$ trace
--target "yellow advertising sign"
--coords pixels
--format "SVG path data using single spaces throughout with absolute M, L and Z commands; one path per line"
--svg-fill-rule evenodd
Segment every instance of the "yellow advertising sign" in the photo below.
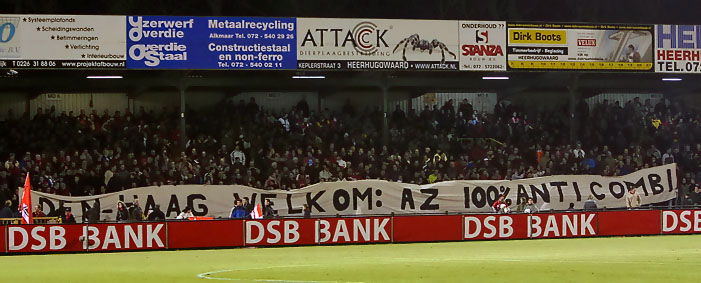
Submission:
M 509 29 L 509 44 L 558 44 L 567 45 L 567 30 L 547 30 L 525 29 Z

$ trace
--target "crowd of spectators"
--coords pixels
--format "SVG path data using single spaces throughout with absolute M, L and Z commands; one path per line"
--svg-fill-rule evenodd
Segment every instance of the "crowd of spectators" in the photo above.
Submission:
M 701 113 L 679 104 L 633 100 L 622 105 L 605 101 L 590 108 L 583 100 L 576 108 L 579 138 L 577 142 L 570 143 L 568 110 L 564 108 L 554 111 L 524 111 L 520 107 L 500 102 L 491 113 L 478 112 L 465 100 L 458 103 L 452 101 L 406 113 L 398 107 L 389 114 L 387 143 L 382 142 L 383 114 L 378 107 L 357 109 L 347 103 L 340 112 L 311 110 L 304 99 L 287 111 L 275 113 L 259 107 L 252 97 L 249 102 L 222 103 L 207 111 L 187 111 L 186 145 L 180 145 L 179 112 L 165 109 L 158 114 L 141 108 L 134 113 L 117 111 L 113 113 L 82 110 L 78 113 L 59 113 L 54 109 L 38 109 L 33 117 L 20 117 L 0 122 L 0 158 L 3 164 L 0 169 L 0 203 L 7 199 L 17 204 L 17 197 L 10 191 L 23 185 L 25 171 L 30 173 L 33 189 L 56 194 L 78 196 L 108 193 L 135 187 L 192 184 L 238 184 L 264 189 L 294 190 L 318 182 L 346 180 L 377 179 L 419 184 L 459 179 L 516 179 L 561 174 L 623 175 L 640 169 L 675 162 L 679 165 L 680 183 L 679 187 L 680 199 L 693 203 L 701 203 L 701 191 L 694 185 L 701 180 L 699 157 L 701 150 Z

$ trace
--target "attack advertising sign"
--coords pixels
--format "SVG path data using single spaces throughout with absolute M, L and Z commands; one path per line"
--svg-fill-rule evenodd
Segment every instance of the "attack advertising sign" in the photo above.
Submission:
M 655 71 L 667 73 L 697 73 L 701 72 L 700 61 L 701 63 L 701 26 L 693 25 L 655 25 L 655 32 L 656 54 L 655 53 L 656 64 Z
M 470 21 L 461 21 L 459 34 L 460 40 L 460 70 L 481 71 L 506 71 L 506 22 Z
M 296 69 L 295 49 L 296 48 L 295 31 L 296 20 L 292 18 L 210 17 L 133 16 L 129 16 L 126 25 L 128 32 L 128 39 L 127 43 L 128 53 L 127 68 L 132 69 Z
M 551 69 L 651 71 L 653 63 L 653 29 L 650 25 L 573 24 L 519 23 L 508 23 L 508 60 L 510 69 Z
M 63 69 L 82 68 L 125 68 L 125 16 L 82 16 L 60 15 L 18 15 L 0 15 L 0 68 L 59 68 Z
M 392 70 L 458 70 L 459 52 L 457 21 L 422 20 L 355 19 L 354 19 L 297 18 L 297 69 Z

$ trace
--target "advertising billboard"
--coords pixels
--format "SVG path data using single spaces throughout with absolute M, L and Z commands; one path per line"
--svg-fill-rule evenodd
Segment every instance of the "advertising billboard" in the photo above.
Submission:
M 128 53 L 127 68 L 132 69 L 296 69 L 295 46 L 295 32 L 296 20 L 292 18 L 213 17 L 151 16 L 128 16 L 126 24 L 128 37 L 127 46 Z
M 28 15 L 16 14 L 14 15 L 0 15 L 0 68 L 59 68 L 63 69 L 84 68 L 125 68 L 126 43 L 125 45 L 126 32 L 124 28 L 125 16 L 57 15 Z
M 492 22 L 486 21 L 461 21 L 459 30 L 460 44 L 460 70 L 481 71 L 506 71 L 506 23 L 497 21 Z
M 553 69 L 576 70 L 614 70 L 637 71 L 651 71 L 653 63 L 653 29 L 651 25 L 620 25 L 598 24 L 516 23 L 508 23 L 508 64 L 510 69 Z
M 459 53 L 458 32 L 458 21 L 424 20 L 357 19 L 297 18 L 297 69 L 381 70 L 458 70 Z
M 655 25 L 655 39 L 656 49 L 655 58 L 656 62 L 655 67 L 655 72 L 672 73 L 697 73 L 701 72 L 701 33 L 701 26 L 693 25 Z

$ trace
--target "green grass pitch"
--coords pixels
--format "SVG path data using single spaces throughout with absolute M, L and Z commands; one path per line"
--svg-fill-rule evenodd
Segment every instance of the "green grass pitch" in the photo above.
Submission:
M 218 250 L 200 250 L 80 254 L 0 256 L 0 266 L 3 282 L 219 282 L 226 281 L 251 282 L 516 282 L 701 282 L 701 235 L 688 236 L 665 236 L 610 238 L 488 241 L 441 243 L 263 248 L 249 248 Z

